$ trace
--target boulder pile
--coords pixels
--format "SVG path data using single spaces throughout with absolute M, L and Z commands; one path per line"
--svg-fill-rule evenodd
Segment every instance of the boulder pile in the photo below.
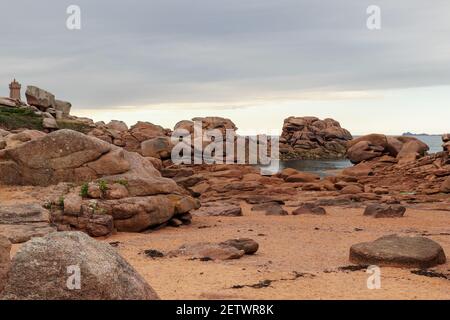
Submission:
M 282 159 L 289 160 L 318 159 L 340 159 L 345 157 L 346 151 L 346 142 L 352 139 L 350 132 L 340 126 L 339 122 L 329 118 L 322 120 L 315 117 L 290 117 L 285 119 L 282 133 L 280 139 L 280 154 Z

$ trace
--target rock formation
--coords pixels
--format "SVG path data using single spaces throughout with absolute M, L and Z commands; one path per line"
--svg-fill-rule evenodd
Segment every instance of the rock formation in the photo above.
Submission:
M 345 157 L 346 149 L 346 142 L 352 139 L 352 135 L 345 129 L 340 126 L 339 122 L 332 119 L 327 119 L 321 120 L 315 117 L 290 117 L 285 119 L 282 133 L 280 139 L 280 150 L 281 158 L 287 160 L 312 159 L 340 159 Z
M 138 232 L 168 222 L 176 216 L 183 215 L 199 207 L 198 203 L 171 179 L 163 178 L 150 161 L 136 153 L 126 151 L 99 139 L 69 130 L 60 130 L 0 152 L 0 183 L 12 185 L 34 185 L 47 186 L 63 182 L 72 182 L 83 185 L 74 188 L 67 193 L 62 194 L 50 204 L 52 211 L 52 222 L 56 224 L 60 230 L 83 230 L 93 236 L 109 235 L 113 230 Z
M 357 164 L 363 161 L 370 160 L 384 156 L 395 158 L 396 162 L 402 164 L 415 161 L 417 159 L 425 155 L 429 148 L 426 144 L 415 138 L 403 136 L 395 137 L 387 136 L 380 134 L 370 134 L 352 140 L 347 143 L 348 150 L 347 153 L 347 157 L 352 163 Z
M 109 245 L 101 243 L 80 232 L 61 232 L 51 234 L 42 238 L 35 238 L 23 245 L 12 260 L 9 276 L 4 290 L 0 297 L 4 300 L 139 300 L 154 300 L 159 298 L 155 292 L 137 272 Z

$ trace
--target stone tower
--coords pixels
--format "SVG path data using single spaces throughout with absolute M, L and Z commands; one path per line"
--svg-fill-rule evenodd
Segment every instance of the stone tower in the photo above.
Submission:
M 21 94 L 20 92 L 21 88 L 21 84 L 16 81 L 16 79 L 14 79 L 13 82 L 11 82 L 9 86 L 10 90 L 10 98 L 16 100 L 21 100 Z

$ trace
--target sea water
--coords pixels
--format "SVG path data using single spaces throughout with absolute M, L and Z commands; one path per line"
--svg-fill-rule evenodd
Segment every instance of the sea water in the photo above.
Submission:
M 346 168 L 352 166 L 351 162 L 345 159 L 341 160 L 302 160 L 280 161 L 280 170 L 287 168 L 293 168 L 300 171 L 305 172 L 310 172 L 318 175 L 322 177 L 330 175 L 334 175 L 338 171 Z M 442 143 L 441 136 L 423 135 L 413 136 L 427 144 L 430 148 L 429 153 L 434 153 L 442 151 Z

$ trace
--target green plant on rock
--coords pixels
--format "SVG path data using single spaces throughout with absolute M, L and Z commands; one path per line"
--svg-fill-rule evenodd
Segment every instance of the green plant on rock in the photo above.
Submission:
M 122 180 L 117 180 L 116 183 L 120 184 L 126 187 L 128 186 L 128 181 L 125 179 L 120 179 Z
M 82 183 L 80 194 L 81 197 L 86 198 L 88 197 L 88 191 L 89 187 L 88 183 L 84 183 L 83 185 Z
M 58 200 L 58 201 L 57 205 L 62 209 L 64 209 L 64 200 L 65 200 L 64 196 L 61 195 Z
M 103 195 L 104 194 L 105 194 L 108 188 L 107 182 L 103 180 L 100 180 L 98 183 L 99 188 Z

